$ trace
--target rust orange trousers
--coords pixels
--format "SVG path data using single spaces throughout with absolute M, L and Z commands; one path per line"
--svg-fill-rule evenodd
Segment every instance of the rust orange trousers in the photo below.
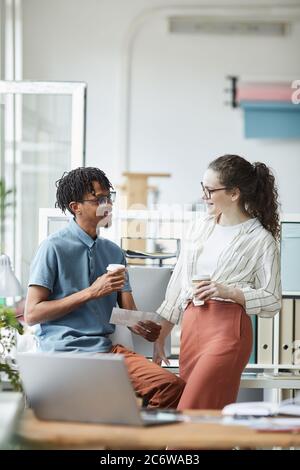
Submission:
M 226 405 L 236 401 L 241 375 L 249 359 L 252 348 L 252 326 L 250 318 L 241 305 L 230 302 L 209 300 L 203 306 L 195 307 L 191 302 L 184 313 L 182 327 L 179 364 L 180 376 L 186 383 L 186 385 L 178 405 L 178 409 L 221 409 Z
M 149 361 L 147 358 L 132 351 L 119 344 L 112 346 L 111 353 L 123 354 L 124 358 L 133 387 L 138 395 L 148 402 L 148 407 L 155 408 L 176 408 L 185 385 L 184 381 L 172 373 Z

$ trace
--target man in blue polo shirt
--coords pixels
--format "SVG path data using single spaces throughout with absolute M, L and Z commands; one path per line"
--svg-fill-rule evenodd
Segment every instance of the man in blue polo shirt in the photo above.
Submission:
M 103 172 L 96 168 L 78 168 L 63 175 L 57 183 L 57 206 L 64 211 L 69 210 L 74 216 L 67 227 L 49 236 L 40 246 L 32 263 L 25 312 L 25 319 L 29 325 L 37 325 L 37 335 L 41 350 L 48 351 L 118 353 L 123 354 L 134 387 L 137 393 L 148 400 L 150 407 L 176 407 L 184 387 L 182 380 L 153 363 L 120 345 L 113 345 L 110 339 L 115 327 L 109 321 L 112 309 L 118 303 L 120 307 L 132 310 L 136 309 L 127 272 L 122 268 L 109 273 L 105 270 L 109 264 L 126 264 L 123 251 L 113 242 L 97 236 L 98 227 L 110 224 L 114 194 L 111 183 Z M 152 342 L 156 340 L 160 332 L 160 326 L 152 322 L 140 322 L 132 328 L 133 332 Z

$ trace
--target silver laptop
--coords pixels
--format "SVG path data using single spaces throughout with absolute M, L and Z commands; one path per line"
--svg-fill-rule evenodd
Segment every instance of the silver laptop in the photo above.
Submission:
M 165 424 L 181 420 L 181 414 L 173 410 L 140 410 L 137 401 L 128 373 L 123 356 L 114 354 L 97 354 L 93 355 L 69 353 L 19 353 L 17 357 L 22 381 L 30 405 L 38 418 L 46 420 L 71 421 L 142 426 L 146 425 Z

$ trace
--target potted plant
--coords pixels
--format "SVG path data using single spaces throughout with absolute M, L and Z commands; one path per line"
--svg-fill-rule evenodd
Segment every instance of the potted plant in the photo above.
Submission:
M 12 189 L 6 189 L 5 181 L 2 179 L 0 179 L 0 254 L 5 252 L 5 217 L 7 208 L 13 206 L 14 202 L 6 200 L 8 199 L 14 194 L 14 190 Z
M 5 305 L 0 305 L 0 384 L 3 376 L 7 375 L 9 381 L 15 391 L 21 391 L 22 389 L 19 373 L 15 365 L 13 357 L 14 351 L 16 344 L 16 333 L 23 334 L 23 326 L 18 321 L 15 316 L 15 312 L 13 308 L 6 307 Z
M 14 390 L 21 390 L 21 385 L 18 372 L 15 366 L 12 355 L 16 344 L 16 336 L 17 332 L 22 335 L 23 327 L 16 319 L 14 310 L 6 306 L 0 294 L 0 384 L 4 375 L 6 375 Z M 0 256 L 5 250 L 5 217 L 7 208 L 13 205 L 13 202 L 9 200 L 14 193 L 14 189 L 7 189 L 4 180 L 0 178 Z

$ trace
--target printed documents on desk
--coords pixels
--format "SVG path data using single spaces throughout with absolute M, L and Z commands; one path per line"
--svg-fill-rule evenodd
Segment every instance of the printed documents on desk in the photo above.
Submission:
M 130 310 L 118 308 L 113 308 L 110 320 L 110 323 L 115 324 L 127 326 L 132 326 L 141 321 L 147 321 L 149 320 L 159 324 L 161 320 L 161 316 L 154 312 L 146 312 L 135 310 Z
M 300 433 L 300 418 L 262 418 L 252 423 L 250 427 L 255 430 L 261 432 L 281 432 Z
M 300 419 L 298 418 L 271 417 L 261 416 L 254 417 L 244 415 L 246 416 L 223 416 L 222 421 L 220 424 L 224 425 L 235 426 L 242 426 L 254 429 L 255 431 L 262 432 L 279 432 L 300 433 Z
M 233 416 L 237 417 L 241 416 L 245 417 L 246 416 L 258 417 L 263 416 L 274 416 L 281 415 L 300 416 L 300 402 L 296 399 L 287 399 L 278 404 L 271 402 L 253 402 L 235 403 L 225 406 L 222 411 L 222 416 Z

